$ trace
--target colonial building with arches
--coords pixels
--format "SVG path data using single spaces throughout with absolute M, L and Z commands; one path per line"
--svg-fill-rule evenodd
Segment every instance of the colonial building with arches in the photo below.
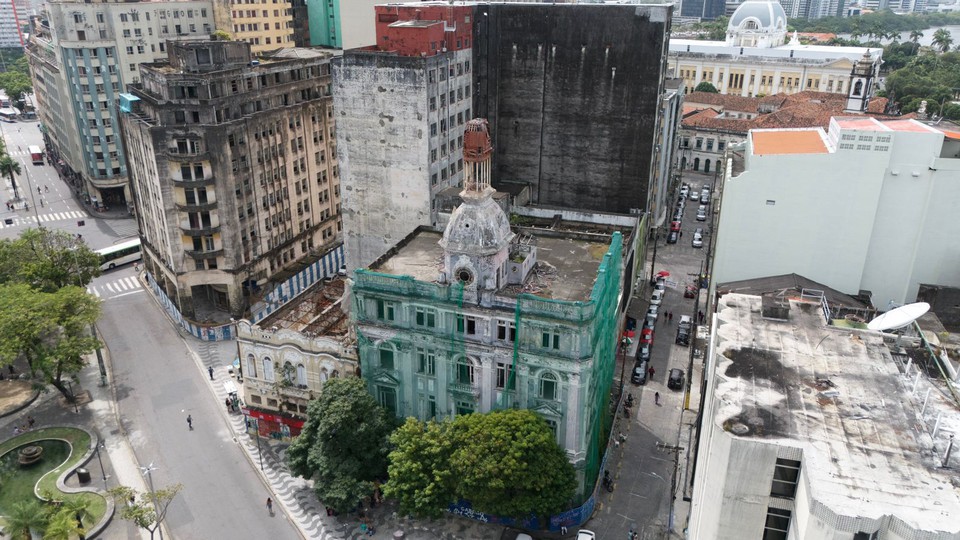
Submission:
M 610 403 L 619 336 L 635 275 L 638 216 L 595 214 L 529 207 L 512 209 L 527 214 L 514 219 L 524 226 L 513 226 L 489 182 L 490 146 L 484 119 L 469 121 L 464 144 L 465 186 L 460 195 L 464 202 L 454 211 L 444 231 L 421 227 L 367 268 L 356 270 L 352 276 L 352 314 L 356 320 L 358 353 L 365 381 L 380 403 L 397 416 L 431 420 L 507 408 L 523 408 L 535 411 L 546 421 L 577 472 L 582 495 L 589 491 L 596 479 L 610 426 Z
M 321 393 L 326 382 L 333 378 L 360 375 L 355 344 L 348 316 L 341 307 L 345 288 L 343 277 L 337 277 L 319 283 L 286 306 L 256 324 L 245 320 L 238 322 L 238 377 L 243 381 L 244 413 L 248 418 L 248 429 L 257 431 L 263 436 L 285 440 L 298 435 L 305 420 L 309 402 Z

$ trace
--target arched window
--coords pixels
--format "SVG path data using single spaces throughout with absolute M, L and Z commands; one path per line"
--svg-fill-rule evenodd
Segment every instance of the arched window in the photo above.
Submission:
M 475 379 L 475 370 L 473 365 L 467 357 L 462 357 L 457 360 L 456 369 L 456 382 L 462 384 L 473 384 Z
M 273 362 L 269 357 L 265 357 L 262 361 L 263 375 L 263 379 L 269 382 L 274 382 L 274 373 Z
M 257 364 L 254 355 L 251 354 L 247 356 L 247 372 L 246 376 L 256 378 L 257 376 Z
M 715 163 L 715 167 L 717 171 L 719 171 L 721 167 L 721 160 L 719 159 L 717 159 Z
M 283 364 L 283 372 L 282 374 L 285 382 L 293 385 L 295 379 L 296 371 L 293 365 L 288 361 Z
M 695 171 L 699 171 L 700 163 L 700 158 L 698 157 L 694 159 L 694 163 L 693 170 Z
M 706 159 L 704 161 L 704 171 L 705 173 L 709 173 L 710 171 L 710 160 Z
M 558 398 L 558 390 L 557 377 L 553 374 L 548 372 L 543 374 L 540 379 L 540 385 L 539 394 L 542 399 L 555 400 Z
M 862 92 L 863 82 L 859 80 L 855 83 L 853 95 L 858 96 L 860 96 Z
M 304 364 L 301 363 L 296 366 L 296 370 L 297 384 L 301 386 L 307 386 L 307 373 Z
M 681 167 L 680 165 L 681 170 L 685 170 L 687 165 L 687 159 L 686 157 L 682 157 L 681 162 Z
M 326 368 L 322 368 L 320 372 L 320 378 L 321 384 L 326 382 L 327 381 L 329 376 Z

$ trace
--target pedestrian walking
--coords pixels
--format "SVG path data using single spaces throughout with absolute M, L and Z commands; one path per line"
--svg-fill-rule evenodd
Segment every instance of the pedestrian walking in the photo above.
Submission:
M 43 207 L 44 207 L 44 201 L 41 197 L 40 202 L 40 206 Z
M 225 400 L 225 405 L 228 413 L 232 412 L 232 403 L 229 397 L 228 396 Z
M 187 419 L 188 426 L 190 430 L 193 430 L 192 423 L 192 416 L 188 414 Z
M 655 368 L 652 366 L 651 365 L 648 369 L 648 378 L 652 380 L 655 374 Z
M 658 406 L 660 406 L 660 396 L 659 392 L 655 392 L 655 396 L 654 394 L 655 400 L 655 404 Z
M 671 311 L 668 315 L 669 316 L 669 320 L 672 324 L 673 317 L 673 313 Z
M 266 506 L 268 511 L 271 516 L 273 515 L 273 502 L 272 500 L 269 496 L 266 500 Z
M 212 366 L 208 366 L 208 370 L 209 376 L 211 381 L 214 380 L 214 370 Z
M 44 187 L 45 192 L 49 192 L 49 188 L 46 184 Z
M 31 430 L 33 428 L 35 424 L 35 420 L 32 416 L 28 416 L 27 419 L 28 425 Z
M 37 186 L 37 193 L 40 194 L 41 194 L 41 187 L 39 186 Z
M 567 527 L 565 526 L 561 526 L 561 533 L 562 535 L 566 535 L 567 533 Z

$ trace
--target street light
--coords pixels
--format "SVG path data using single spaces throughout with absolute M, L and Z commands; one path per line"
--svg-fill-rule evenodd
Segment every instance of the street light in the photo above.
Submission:
M 150 493 L 156 515 L 159 516 L 159 511 L 151 473 L 157 469 L 152 462 L 147 466 L 140 466 L 141 473 L 147 476 Z M 159 531 L 160 539 L 163 539 L 162 527 L 158 524 L 157 530 Z
M 96 453 L 100 467 L 101 467 L 102 479 L 104 483 L 105 489 L 107 486 L 106 480 L 107 479 L 102 461 L 100 450 L 102 443 L 99 439 L 96 448 Z

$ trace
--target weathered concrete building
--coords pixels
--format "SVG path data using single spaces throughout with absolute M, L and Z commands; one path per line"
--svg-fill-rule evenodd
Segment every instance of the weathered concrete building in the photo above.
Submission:
M 309 402 L 321 393 L 327 380 L 343 376 L 359 376 L 355 339 L 347 312 L 350 305 L 343 305 L 346 278 L 338 276 L 317 284 L 278 311 L 270 315 L 255 325 L 245 320 L 239 321 L 237 338 L 244 390 L 244 414 L 249 418 L 248 427 L 262 436 L 285 439 L 298 435 L 306 419 Z
M 217 7 L 216 12 L 217 29 L 229 32 L 234 39 L 247 42 L 255 55 L 281 48 L 294 46 L 293 2 L 289 0 L 213 0 Z
M 463 143 L 464 124 L 472 118 L 472 96 L 471 7 L 423 4 L 420 20 L 413 19 L 413 8 L 405 6 L 378 7 L 377 47 L 351 50 L 333 61 L 334 99 L 338 117 L 339 157 L 344 173 L 344 222 L 346 231 L 344 241 L 348 268 L 357 268 L 370 263 L 399 242 L 420 225 L 437 226 L 440 221 L 434 197 L 446 188 L 461 185 L 463 164 L 460 153 Z
M 640 216 L 591 213 L 557 209 L 522 208 L 515 227 L 495 198 L 490 182 L 492 149 L 484 120 L 474 119 L 468 124 L 463 154 L 466 163 L 462 204 L 454 211 L 444 231 L 424 227 L 415 231 L 370 267 L 354 271 L 353 306 L 361 367 L 370 392 L 397 417 L 413 416 L 425 421 L 505 408 L 529 408 L 546 420 L 577 472 L 581 496 L 589 492 L 597 476 L 611 420 L 610 398 L 618 345 L 618 334 L 632 290 Z
M 476 116 L 489 118 L 494 147 L 495 188 L 511 192 L 517 186 L 531 186 L 531 201 L 537 204 L 622 213 L 637 213 L 647 210 L 660 103 L 663 88 L 672 5 L 550 4 L 478 4 L 475 11 L 474 40 L 476 97 Z
M 341 231 L 339 190 L 328 54 L 314 50 L 287 48 L 252 61 L 249 44 L 243 42 L 209 41 L 171 45 L 169 61 L 141 65 L 143 82 L 121 97 L 122 120 L 137 203 L 146 266 L 186 316 L 195 316 L 195 304 L 206 301 L 239 317 L 245 309 L 243 290 L 333 248 Z
M 492 167 L 495 187 L 502 192 L 525 195 L 534 204 L 620 213 L 647 212 L 652 178 L 657 177 L 656 151 L 670 21 L 671 5 L 563 4 L 510 3 L 504 4 L 424 2 L 377 6 L 377 45 L 348 51 L 335 62 L 334 77 L 340 140 L 340 158 L 344 172 L 347 265 L 351 268 L 364 267 L 420 225 L 443 226 L 436 195 L 461 184 L 461 163 L 451 157 L 462 144 L 462 124 L 474 116 L 488 118 L 495 151 Z
M 46 143 L 60 172 L 87 196 L 93 205 L 128 206 L 132 202 L 124 153 L 117 127 L 116 100 L 127 84 L 139 82 L 138 64 L 164 58 L 167 41 L 208 37 L 213 30 L 213 15 L 210 0 L 191 0 L 168 2 L 84 2 L 61 0 L 47 3 L 44 13 L 36 19 L 28 47 L 28 57 L 39 116 L 48 136 Z

